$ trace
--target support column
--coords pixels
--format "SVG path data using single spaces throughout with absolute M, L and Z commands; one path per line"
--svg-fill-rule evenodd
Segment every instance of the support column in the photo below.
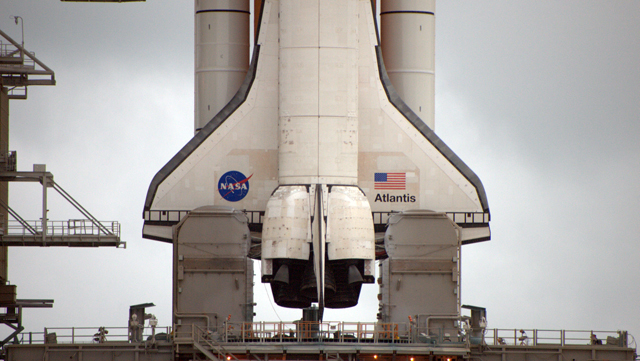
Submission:
M 9 101 L 7 88 L 1 86 L 0 91 L 0 157 L 4 157 L 6 159 L 9 149 Z M 8 247 L 0 247 L 0 285 L 6 284 L 8 277 Z M 2 181 L 0 184 L 0 201 L 7 205 L 9 204 L 8 197 L 8 182 Z M 0 215 L 1 228 L 4 235 L 8 230 L 8 212 L 3 211 Z

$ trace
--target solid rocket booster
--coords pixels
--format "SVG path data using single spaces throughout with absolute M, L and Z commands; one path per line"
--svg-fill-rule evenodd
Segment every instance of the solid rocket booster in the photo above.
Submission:
M 195 7 L 195 132 L 199 131 L 207 123 L 227 104 L 236 93 L 246 76 L 249 66 L 249 41 L 250 5 L 249 0 L 195 0 Z
M 382 0 L 380 13 L 381 25 L 381 48 L 388 76 L 398 94 L 411 109 L 417 115 L 433 130 L 435 129 L 435 18 L 435 0 Z

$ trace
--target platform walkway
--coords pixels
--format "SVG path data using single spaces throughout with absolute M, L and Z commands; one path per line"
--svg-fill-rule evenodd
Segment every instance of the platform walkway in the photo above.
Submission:
M 109 331 L 105 338 L 99 337 L 98 328 L 47 328 L 43 333 L 24 332 L 19 336 L 20 344 L 6 347 L 6 359 L 13 361 L 48 360 L 81 360 L 85 361 L 102 360 L 194 360 L 229 361 L 250 360 L 259 361 L 276 360 L 415 361 L 436 361 L 478 359 L 485 361 L 529 360 L 534 359 L 557 360 L 636 360 L 636 349 L 629 346 L 627 333 L 623 331 L 491 329 L 485 331 L 484 339 L 476 340 L 464 331 L 453 335 L 445 330 L 426 333 L 409 323 L 400 324 L 330 322 L 273 322 L 233 323 L 229 322 L 218 328 L 192 326 L 179 334 L 173 333 L 170 327 L 155 328 L 156 341 L 153 341 L 151 328 L 145 328 L 141 342 L 129 342 L 126 327 L 104 328 Z

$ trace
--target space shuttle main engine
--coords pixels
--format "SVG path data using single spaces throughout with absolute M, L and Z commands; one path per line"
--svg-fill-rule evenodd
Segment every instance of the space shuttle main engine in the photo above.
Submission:
M 374 282 L 374 260 L 387 257 L 381 242 L 389 219 L 396 212 L 426 208 L 450 219 L 461 245 L 490 239 L 488 202 L 480 179 L 432 132 L 433 106 L 433 38 L 424 48 L 420 39 L 433 37 L 433 1 L 383 0 L 381 17 L 388 28 L 383 30 L 385 44 L 405 44 L 388 50 L 399 59 L 391 59 L 394 82 L 411 103 L 407 106 L 387 76 L 379 43 L 374 2 L 370 0 L 257 0 L 260 9 L 251 63 L 242 84 L 231 100 L 209 121 L 201 121 L 201 129 L 153 178 L 145 200 L 143 237 L 176 243 L 172 227 L 193 210 L 203 206 L 227 206 L 246 214 L 252 241 L 247 256 L 261 260 L 262 281 L 270 283 L 277 304 L 301 309 L 317 302 L 320 316 L 324 307 L 337 308 L 356 306 L 362 284 Z M 235 27 L 209 24 L 215 18 L 201 15 L 215 12 L 216 22 L 244 16 L 247 3 L 223 1 L 197 2 L 197 31 L 234 31 Z M 218 102 L 218 92 L 202 94 L 212 87 L 201 86 L 197 99 L 200 118 L 207 114 L 202 104 Z M 216 56 L 224 59 L 237 48 L 218 46 Z M 417 57 L 425 53 L 428 59 L 422 62 L 402 62 L 402 56 Z M 233 40 L 231 35 L 219 34 L 213 38 Z M 432 82 L 422 90 L 425 76 Z M 206 3 L 212 11 L 198 7 Z
M 371 211 L 367 199 L 357 187 L 349 186 L 316 184 L 304 186 L 280 186 L 269 200 L 264 223 L 262 245 L 262 282 L 270 282 L 276 304 L 284 307 L 305 308 L 315 302 L 330 308 L 342 308 L 356 306 L 362 283 L 374 283 L 373 268 L 375 242 Z

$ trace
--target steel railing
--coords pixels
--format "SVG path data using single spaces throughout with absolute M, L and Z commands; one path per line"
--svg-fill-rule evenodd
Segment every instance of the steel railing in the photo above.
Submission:
M 74 219 L 63 221 L 54 221 L 48 220 L 46 236 L 78 236 L 87 235 L 98 236 L 103 235 L 120 236 L 120 224 L 116 221 L 102 221 L 100 222 L 104 227 L 98 225 L 88 219 Z M 24 221 L 25 223 L 15 220 L 9 220 L 8 225 L 8 230 L 7 235 L 33 235 L 33 231 L 37 234 L 42 234 L 42 221 L 36 220 Z
M 427 344 L 431 346 L 469 347 L 470 332 L 463 329 L 422 328 L 410 323 L 323 322 L 263 322 L 241 323 L 225 322 L 222 327 L 201 327 L 194 324 L 155 328 L 156 339 L 170 339 L 177 343 L 197 343 L 207 346 L 219 354 L 226 354 L 223 344 L 252 343 L 308 343 L 306 342 L 381 344 Z M 612 347 L 628 347 L 626 331 L 523 329 L 486 329 L 483 338 L 484 344 L 498 346 L 520 346 L 524 347 L 556 345 L 561 346 L 600 345 Z M 100 337 L 100 327 L 56 327 L 45 328 L 43 332 L 23 332 L 17 336 L 21 344 L 64 343 L 93 343 L 117 341 L 124 342 L 129 341 L 128 327 L 104 327 L 107 333 Z M 150 339 L 153 332 L 152 327 L 144 327 L 142 341 Z
M 537 346 L 542 345 L 557 345 L 561 346 L 584 345 L 605 345 L 612 346 L 627 347 L 627 331 L 621 331 L 578 330 L 559 330 L 537 329 L 487 329 L 484 338 L 486 344 L 493 345 Z
M 414 324 L 351 322 L 318 322 L 297 321 L 293 322 L 265 322 L 239 323 L 225 322 L 223 326 L 219 328 L 211 327 L 206 333 L 207 338 L 220 343 L 287 343 L 294 342 L 301 343 L 310 342 L 380 344 L 425 344 L 455 346 L 468 346 L 468 338 L 460 329 L 454 328 L 450 329 L 434 328 L 429 330 L 419 327 Z M 175 340 L 179 342 L 186 342 L 201 336 L 194 334 L 191 325 L 184 326 L 174 325 Z
M 429 344 L 433 345 L 466 346 L 483 342 L 490 345 L 534 346 L 539 345 L 602 345 L 627 347 L 627 331 L 560 330 L 534 329 L 524 330 L 524 337 L 519 329 L 485 329 L 483 340 L 472 337 L 473 331 L 462 328 L 431 328 L 421 327 L 413 323 L 377 323 L 355 322 L 297 322 L 279 322 L 225 323 L 222 328 L 209 330 L 220 343 L 283 342 L 332 342 Z
M 49 327 L 44 329 L 44 332 L 23 332 L 18 335 L 19 344 L 33 344 L 56 343 L 66 344 L 77 343 L 93 343 L 116 342 L 129 342 L 129 329 L 126 327 L 104 327 L 102 331 L 100 327 Z M 155 332 L 156 340 L 161 340 L 169 337 L 172 328 L 168 327 L 156 327 Z M 153 333 L 152 327 L 144 327 L 142 337 L 143 341 L 151 338 Z

